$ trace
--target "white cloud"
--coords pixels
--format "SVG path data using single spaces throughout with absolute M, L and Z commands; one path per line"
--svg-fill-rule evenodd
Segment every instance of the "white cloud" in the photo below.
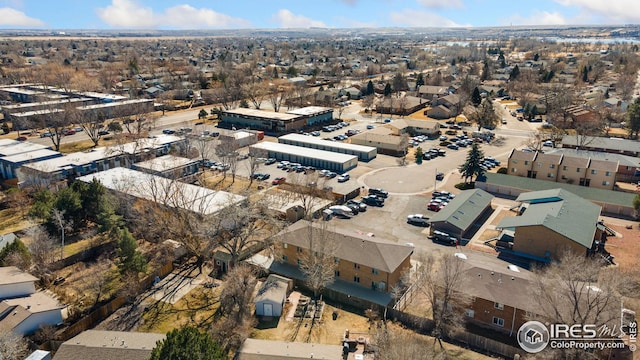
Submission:
M 328 27 L 321 21 L 313 20 L 302 15 L 297 15 L 286 9 L 281 9 L 272 17 L 273 21 L 277 23 L 281 28 L 298 28 L 321 27 Z
M 42 27 L 46 25 L 41 19 L 34 18 L 27 16 L 24 12 L 8 7 L 0 8 L 0 26 L 6 26 L 29 27 Z
M 528 25 L 556 25 L 577 24 L 582 22 L 572 19 L 568 19 L 560 13 L 556 12 L 541 11 L 533 10 L 530 17 L 523 17 L 519 15 L 515 15 L 509 18 L 505 19 L 505 23 L 503 25 L 525 26 Z
M 640 22 L 640 13 L 637 9 L 637 0 L 612 0 L 608 1 L 596 0 L 555 0 L 558 4 L 569 7 L 577 7 L 586 15 L 588 14 L 591 19 L 590 24 L 597 18 L 596 22 L 605 24 L 622 23 L 636 23 Z
M 455 8 L 463 8 L 464 6 L 463 1 L 461 0 L 418 0 L 419 4 L 430 9 L 434 9 Z
M 405 9 L 400 12 L 391 12 L 389 16 L 392 22 L 401 26 L 418 27 L 451 27 L 472 26 L 470 25 L 464 25 L 458 24 L 451 20 L 433 13 L 411 9 Z
M 187 4 L 179 5 L 165 9 L 163 13 L 154 13 L 153 9 L 149 7 L 144 7 L 132 0 L 112 0 L 112 4 L 104 8 L 97 9 L 98 16 L 106 23 L 112 27 L 129 28 L 153 28 L 157 27 L 168 28 L 194 29 L 197 28 L 227 28 L 250 27 L 250 22 L 243 19 L 233 17 L 205 8 L 195 8 Z

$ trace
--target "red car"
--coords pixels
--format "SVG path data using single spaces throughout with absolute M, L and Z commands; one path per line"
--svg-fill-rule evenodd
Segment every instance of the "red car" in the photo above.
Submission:
M 283 183 L 287 180 L 286 179 L 285 177 L 278 177 L 273 180 L 272 181 L 272 185 L 278 185 Z
M 428 204 L 427 209 L 431 211 L 438 212 L 444 207 L 442 203 L 434 202 L 432 202 Z
M 26 141 L 27 139 L 27 137 L 25 136 L 20 136 L 15 139 L 18 141 Z

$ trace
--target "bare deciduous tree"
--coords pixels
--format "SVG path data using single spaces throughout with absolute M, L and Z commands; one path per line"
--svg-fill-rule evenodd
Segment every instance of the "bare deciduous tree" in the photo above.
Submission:
M 421 254 L 419 258 L 420 264 L 417 269 L 416 276 L 416 288 L 425 295 L 431 307 L 431 313 L 434 324 L 433 335 L 442 347 L 441 339 L 450 337 L 452 333 L 460 330 L 464 325 L 463 314 L 469 302 L 468 297 L 464 295 L 464 261 L 451 254 L 447 254 L 438 258 L 431 254 Z
M 27 229 L 27 237 L 29 238 L 28 247 L 31 253 L 33 269 L 32 270 L 33 275 L 42 278 L 46 277 L 48 274 L 50 269 L 50 265 L 58 259 L 60 254 L 59 245 L 53 238 L 51 238 L 43 226 L 35 226 Z
M 12 332 L 0 336 L 0 359 L 14 360 L 20 359 L 24 359 L 28 354 L 28 346 L 27 342 L 23 337 L 16 334 Z
M 300 269 L 304 275 L 305 281 L 309 287 L 314 293 L 314 298 L 317 299 L 322 289 L 329 285 L 334 281 L 335 273 L 338 263 L 338 245 L 337 241 L 333 236 L 334 233 L 327 229 L 327 222 L 322 221 L 318 226 L 313 226 L 311 222 L 308 223 L 306 231 L 309 248 L 303 252 L 300 258 Z

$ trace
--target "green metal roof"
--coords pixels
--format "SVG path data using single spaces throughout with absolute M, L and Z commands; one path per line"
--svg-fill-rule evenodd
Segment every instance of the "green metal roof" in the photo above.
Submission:
M 617 205 L 627 207 L 633 207 L 634 194 L 617 191 L 608 190 L 556 182 L 528 178 L 503 174 L 491 173 L 485 173 L 485 178 L 477 181 L 485 182 L 488 184 L 508 186 L 526 191 L 534 191 L 554 189 L 558 188 L 563 189 L 585 199 L 599 203 Z
M 494 196 L 481 189 L 464 190 L 459 194 L 446 206 L 432 217 L 428 223 L 443 222 L 447 222 L 464 231 L 469 228 L 478 217 L 491 202 Z
M 504 218 L 496 227 L 500 228 L 514 228 L 522 226 L 530 226 L 541 225 L 578 243 L 587 248 L 591 248 L 601 208 L 593 203 L 563 189 L 553 189 L 526 193 L 518 197 L 517 201 L 528 203 L 525 210 L 521 216 Z

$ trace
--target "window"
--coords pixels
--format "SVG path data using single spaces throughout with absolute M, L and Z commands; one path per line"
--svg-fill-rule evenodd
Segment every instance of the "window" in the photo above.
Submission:
M 288 244 L 284 243 L 283 246 L 283 248 L 286 248 L 284 249 L 288 248 Z
M 302 253 L 302 248 L 301 247 L 297 247 L 297 253 Z
M 602 184 L 603 186 L 607 186 L 611 183 L 607 181 L 603 181 Z
M 591 170 L 591 174 L 595 175 L 596 173 L 597 175 L 597 171 L 593 169 Z
M 493 317 L 492 321 L 494 325 L 496 325 L 502 327 L 504 326 L 504 319 L 497 317 Z
M 474 310 L 470 309 L 466 309 L 465 312 L 465 316 L 470 317 L 468 318 L 473 318 L 474 316 Z
M 360 268 L 359 264 L 355 263 L 354 262 L 354 267 L 355 269 L 359 269 Z
M 566 170 L 568 169 L 567 166 L 563 166 L 563 170 L 567 171 Z
M 518 162 L 518 161 L 514 159 L 513 161 L 512 159 L 512 163 L 514 164 L 517 164 Z
M 302 265 L 302 262 L 299 258 L 297 261 L 297 265 L 299 266 Z
M 282 255 L 282 260 L 286 262 L 288 259 L 287 255 Z
M 360 281 L 360 280 L 359 276 L 354 276 L 354 281 L 355 283 L 359 283 Z
M 340 260 L 339 258 L 335 257 L 334 259 L 334 263 L 337 264 L 339 264 Z
M 537 164 L 540 169 L 542 165 L 539 161 Z
M 504 309 L 504 305 L 500 303 L 496 302 L 494 302 L 494 308 L 499 309 L 497 310 L 502 310 Z
M 378 274 L 378 270 L 374 268 L 372 268 L 372 274 L 377 275 Z
M 334 272 L 334 276 L 339 278 L 340 276 L 340 272 L 339 270 L 335 270 Z
M 581 171 L 581 168 L 577 168 L 576 171 L 578 173 L 582 172 Z
M 529 165 L 529 161 L 526 161 L 525 159 L 524 164 L 525 165 Z
M 555 164 L 551 164 L 550 167 L 552 169 L 556 168 L 555 167 Z
M 611 172 L 610 171 L 606 171 L 605 176 L 609 177 L 610 175 L 611 177 Z
M 517 172 L 516 171 L 516 168 L 512 168 L 511 171 L 513 173 Z
M 555 176 L 551 173 L 548 173 L 547 176 L 548 178 L 552 178 Z

